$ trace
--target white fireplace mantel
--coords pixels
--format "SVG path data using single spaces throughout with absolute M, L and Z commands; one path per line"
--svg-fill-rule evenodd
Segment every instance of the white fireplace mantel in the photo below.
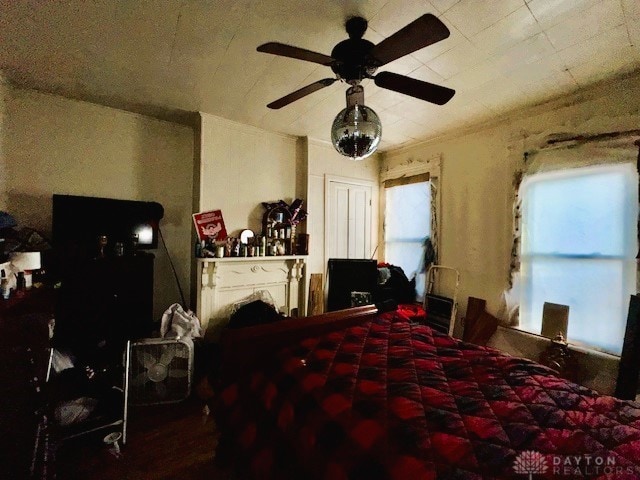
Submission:
M 279 311 L 288 316 L 304 316 L 305 270 L 307 256 L 294 256 L 234 257 L 214 258 L 197 258 L 198 269 L 197 300 L 197 315 L 208 334 L 216 338 L 219 331 L 228 321 L 229 310 L 233 304 L 260 290 L 267 290 L 275 302 Z

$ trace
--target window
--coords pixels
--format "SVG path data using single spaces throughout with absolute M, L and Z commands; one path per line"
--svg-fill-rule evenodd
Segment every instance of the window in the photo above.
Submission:
M 615 354 L 620 354 L 623 342 L 630 293 L 635 293 L 636 281 L 638 175 L 634 164 L 616 164 L 534 174 L 524 179 L 520 189 L 522 204 L 521 286 L 520 328 L 539 334 L 541 329 L 543 303 L 548 302 L 570 305 L 567 339 L 596 347 Z
M 431 215 L 431 186 L 427 174 L 385 182 L 385 259 L 387 263 L 401 267 L 409 279 L 416 275 L 416 288 L 419 300 L 423 297 L 425 285 L 425 277 L 424 272 L 420 273 L 422 269 L 424 239 L 430 235 Z

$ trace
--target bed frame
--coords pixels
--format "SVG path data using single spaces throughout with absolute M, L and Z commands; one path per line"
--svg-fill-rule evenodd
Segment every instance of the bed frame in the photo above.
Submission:
M 362 323 L 374 317 L 378 312 L 376 305 L 367 305 L 301 318 L 291 318 L 268 324 L 236 329 L 226 329 L 221 336 L 221 381 L 225 383 L 240 374 L 250 370 L 251 366 L 265 358 L 278 346 L 293 344 L 306 337 L 315 336 L 334 330 L 345 328 Z

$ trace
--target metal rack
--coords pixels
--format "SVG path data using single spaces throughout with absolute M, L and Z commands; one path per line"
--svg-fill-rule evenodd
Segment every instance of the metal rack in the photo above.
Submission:
M 109 391 L 108 396 L 97 398 L 98 406 L 95 413 L 90 414 L 88 418 L 77 423 L 65 426 L 56 425 L 55 421 L 50 422 L 49 428 L 54 432 L 54 441 L 59 444 L 78 437 L 99 432 L 121 432 L 122 444 L 126 444 L 128 405 L 127 372 L 129 368 L 129 340 L 126 344 L 126 349 L 123 353 L 123 365 L 112 365 L 107 376 L 109 380 L 104 380 L 105 385 L 110 385 L 110 389 L 105 386 L 105 393 Z M 51 351 L 47 374 L 47 382 L 55 382 L 57 374 L 53 372 L 53 348 Z M 56 389 L 52 385 L 49 390 Z M 56 405 L 50 405 L 51 410 Z
M 460 274 L 458 270 L 452 267 L 440 265 L 431 265 L 427 272 L 426 283 L 426 292 L 424 298 L 424 308 L 427 313 L 427 317 L 426 323 L 436 330 L 452 336 L 454 331 L 457 309 L 457 296 L 460 280 Z M 453 287 L 453 291 L 446 293 L 435 293 L 434 291 L 436 280 L 442 280 L 437 283 L 441 286 L 444 282 L 442 278 L 438 279 L 439 275 L 446 272 L 454 279 Z

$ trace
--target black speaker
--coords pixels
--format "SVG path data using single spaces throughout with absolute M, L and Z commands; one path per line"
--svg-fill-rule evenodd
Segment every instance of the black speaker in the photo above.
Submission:
M 640 297 L 636 295 L 631 295 L 630 300 L 624 340 L 620 361 L 615 393 L 615 396 L 622 399 L 634 400 L 638 392 L 640 369 Z
M 377 264 L 376 260 L 371 259 L 328 259 L 328 284 L 329 282 L 328 294 L 327 311 L 333 311 L 343 309 L 362 304 L 362 299 L 368 297 L 359 293 L 352 295 L 352 292 L 361 292 L 368 293 L 372 304 L 375 300 L 375 294 L 377 290 Z

